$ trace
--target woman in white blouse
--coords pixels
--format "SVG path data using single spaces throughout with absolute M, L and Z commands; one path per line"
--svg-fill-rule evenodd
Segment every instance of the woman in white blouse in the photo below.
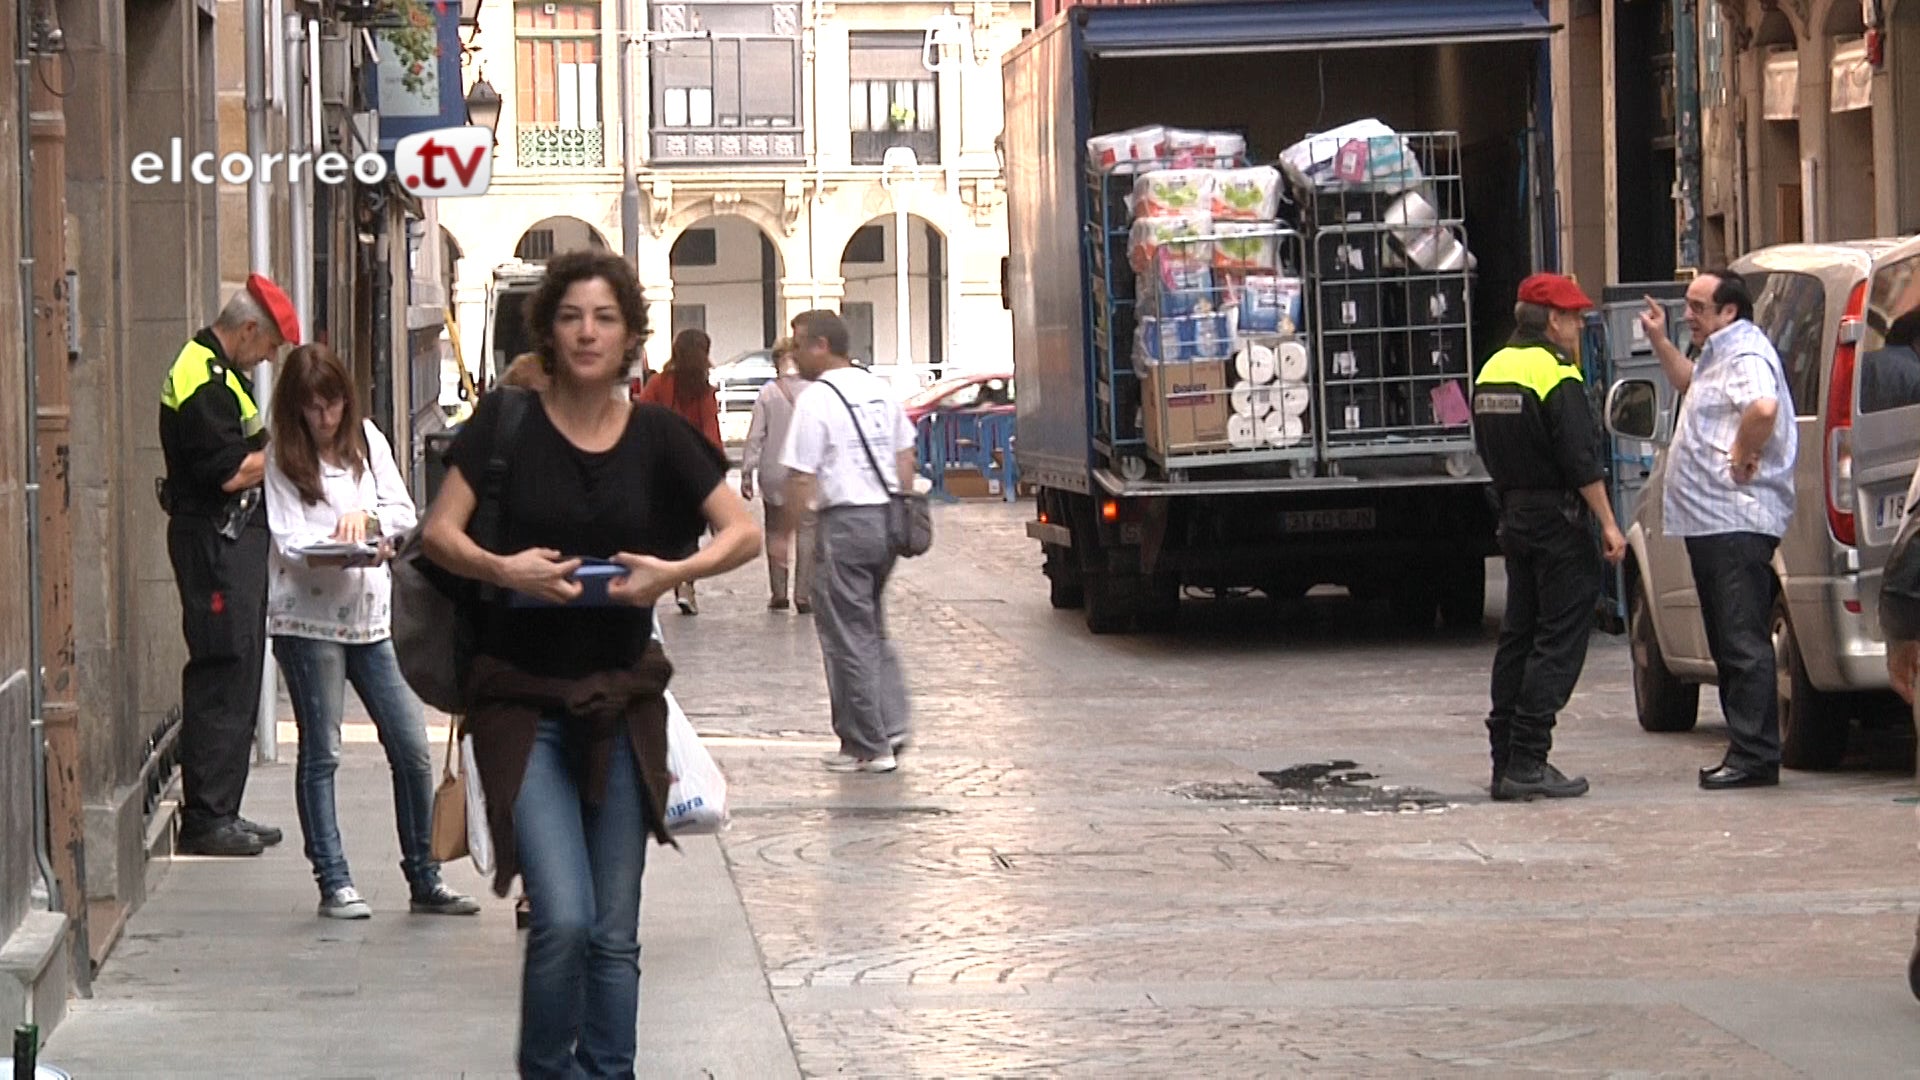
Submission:
M 370 421 L 362 422 L 348 371 L 336 354 L 323 344 L 295 348 L 276 372 L 271 407 L 272 440 L 264 485 L 273 544 L 267 629 L 293 704 L 300 735 L 295 797 L 306 850 L 322 895 L 317 913 L 326 918 L 368 919 L 373 911 L 354 886 L 337 826 L 334 782 L 340 755 L 345 686 L 349 681 L 372 717 L 392 771 L 396 820 L 413 913 L 473 914 L 478 903 L 447 888 L 431 855 L 432 763 L 422 705 L 399 671 L 391 640 L 390 538 L 415 526 L 417 515 L 384 436 Z M 341 554 L 339 549 L 364 542 L 373 545 L 370 554 Z

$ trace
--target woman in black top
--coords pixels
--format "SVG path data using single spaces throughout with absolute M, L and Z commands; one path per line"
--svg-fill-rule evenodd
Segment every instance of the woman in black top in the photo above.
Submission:
M 498 858 L 494 889 L 504 896 L 515 874 L 523 875 L 533 912 L 524 972 L 518 1065 L 524 1077 L 633 1076 L 638 998 L 638 907 L 648 833 L 668 844 L 665 688 L 672 672 L 652 634 L 652 604 L 682 583 L 725 572 L 757 557 L 761 534 L 726 480 L 727 462 L 698 431 L 667 409 L 629 402 L 619 393 L 646 333 L 645 311 L 635 274 L 618 255 L 581 252 L 555 258 L 528 305 L 529 323 L 551 380 L 524 408 L 507 453 L 501 550 L 488 552 L 466 535 L 509 395 L 528 391 L 506 390 L 487 395 L 449 452 L 450 469 L 428 517 L 424 542 L 430 558 L 453 573 L 498 587 L 504 598 L 486 607 L 467 689 L 471 702 L 462 733 L 470 734 Z M 623 572 L 598 600 L 580 571 L 590 561 L 610 562 Z M 677 559 L 711 526 L 715 540 L 688 558 Z

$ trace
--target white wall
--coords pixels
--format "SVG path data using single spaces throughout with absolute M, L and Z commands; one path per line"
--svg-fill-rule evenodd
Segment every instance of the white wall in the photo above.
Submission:
M 674 306 L 694 304 L 705 305 L 706 331 L 712 339 L 713 362 L 722 364 L 743 352 L 764 347 L 764 299 L 761 257 L 761 231 L 752 223 L 738 216 L 727 215 L 698 221 L 691 228 L 716 230 L 716 265 L 709 267 L 673 267 Z M 662 322 L 663 345 L 670 344 L 671 335 L 664 332 L 670 324 Z M 776 256 L 775 283 L 780 271 Z
M 840 263 L 840 271 L 846 283 L 842 302 L 870 302 L 874 309 L 874 362 L 879 365 L 897 363 L 896 278 L 894 218 L 889 216 L 866 223 L 884 231 L 886 258 L 885 263 Z M 909 247 L 910 341 L 913 355 L 905 361 L 916 364 L 931 364 L 933 354 L 930 343 L 928 291 L 929 273 L 927 235 L 928 225 L 922 220 L 909 215 L 907 228 Z

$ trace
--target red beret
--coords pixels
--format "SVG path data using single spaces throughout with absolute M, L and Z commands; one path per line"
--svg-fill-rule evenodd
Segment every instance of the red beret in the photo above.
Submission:
M 270 279 L 260 274 L 253 274 L 248 279 L 246 285 L 248 291 L 265 309 L 277 325 L 281 337 L 287 345 L 301 345 L 301 334 L 295 306 L 282 290 Z
M 1576 312 L 1596 306 L 1574 281 L 1562 275 L 1551 273 L 1539 273 L 1526 278 L 1519 287 L 1517 300 L 1557 310 Z

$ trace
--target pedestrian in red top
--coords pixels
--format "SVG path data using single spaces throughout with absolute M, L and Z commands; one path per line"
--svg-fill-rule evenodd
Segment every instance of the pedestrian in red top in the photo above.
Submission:
M 724 450 L 719 424 L 717 395 L 710 382 L 710 338 L 704 331 L 688 329 L 680 332 L 674 339 L 669 361 L 658 377 L 648 381 L 635 400 L 668 407 L 691 423 L 717 448 Z
M 719 426 L 717 394 L 711 383 L 710 338 L 704 331 L 688 328 L 674 337 L 669 362 L 657 376 L 647 381 L 635 400 L 668 408 L 689 422 L 724 455 L 724 447 Z M 688 581 L 675 587 L 676 604 L 683 615 L 698 615 L 694 582 Z

